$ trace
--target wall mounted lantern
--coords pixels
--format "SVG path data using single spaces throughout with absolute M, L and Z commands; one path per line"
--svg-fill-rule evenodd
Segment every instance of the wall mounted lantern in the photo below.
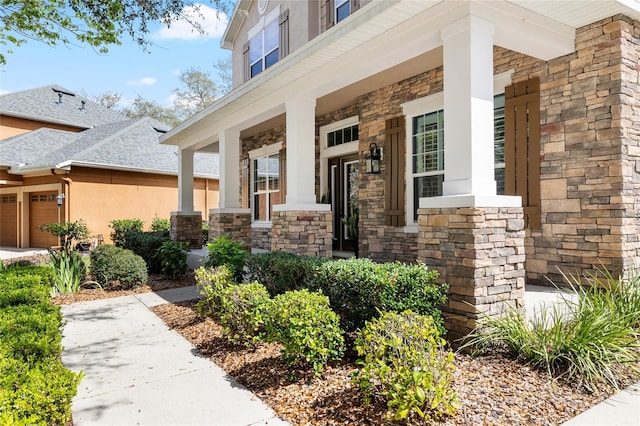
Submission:
M 58 206 L 62 206 L 64 202 L 65 196 L 65 194 L 63 193 L 61 193 L 57 195 L 56 200 Z
M 376 174 L 380 173 L 381 150 L 374 141 L 371 145 L 370 143 L 369 154 L 365 159 L 367 164 L 367 173 Z

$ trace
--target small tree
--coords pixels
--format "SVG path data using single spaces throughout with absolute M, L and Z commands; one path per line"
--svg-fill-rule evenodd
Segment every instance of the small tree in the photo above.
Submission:
M 57 223 L 44 224 L 40 226 L 40 230 L 50 233 L 60 239 L 60 244 L 65 251 L 71 251 L 77 243 L 87 240 L 90 236 L 88 228 L 85 222 L 81 219 L 73 222 Z

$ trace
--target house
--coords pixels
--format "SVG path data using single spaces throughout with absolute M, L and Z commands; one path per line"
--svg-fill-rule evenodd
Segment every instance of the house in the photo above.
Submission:
M 461 335 L 473 327 L 481 313 L 496 314 L 509 305 L 522 306 L 525 283 L 562 282 L 561 273 L 591 275 L 604 265 L 616 276 L 640 268 L 640 2 L 619 0 L 548 2 L 522 0 L 396 1 L 374 0 L 331 0 L 311 1 L 239 0 L 223 37 L 222 46 L 232 50 L 234 90 L 215 104 L 161 137 L 161 143 L 178 146 L 182 178 L 179 194 L 181 216 L 173 216 L 179 233 L 188 231 L 183 218 L 200 214 L 191 203 L 191 157 L 201 149 L 220 152 L 220 207 L 209 212 L 211 235 L 227 232 L 255 247 L 321 256 L 343 255 L 358 245 L 359 255 L 382 261 L 421 261 L 438 270 L 450 287 L 447 328 Z M 358 212 L 358 240 L 350 239 L 341 218 Z
M 92 234 L 101 235 L 107 240 L 110 233 L 109 224 L 112 219 L 139 218 L 150 224 L 154 216 L 167 217 L 175 205 L 178 183 L 177 148 L 158 144 L 158 138 L 169 130 L 168 126 L 150 118 L 131 120 L 124 116 L 61 87 L 52 85 L 0 96 L 0 184 L 0 246 L 15 247 L 49 247 L 58 245 L 57 239 L 48 233 L 40 231 L 39 227 L 47 223 L 84 220 Z M 201 153 L 194 157 L 195 176 L 194 203 L 205 211 L 217 205 L 218 171 L 217 155 Z

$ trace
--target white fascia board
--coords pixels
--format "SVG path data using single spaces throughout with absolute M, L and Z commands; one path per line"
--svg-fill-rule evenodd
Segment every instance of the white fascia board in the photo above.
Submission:
M 233 44 L 239 33 L 239 31 L 246 18 L 250 4 L 252 0 L 239 0 L 235 6 L 232 15 L 220 41 L 220 46 L 225 49 L 233 50 Z
M 170 176 L 178 176 L 178 171 L 174 171 L 150 169 L 135 167 L 119 166 L 100 163 L 70 161 L 66 161 L 53 166 L 19 170 L 11 170 L 10 173 L 17 175 L 27 175 L 37 173 L 49 172 L 52 170 L 62 170 L 67 171 L 71 170 L 73 166 L 100 169 L 112 170 L 150 174 L 154 174 Z M 220 176 L 204 174 L 194 174 L 194 177 L 212 179 L 219 179 Z

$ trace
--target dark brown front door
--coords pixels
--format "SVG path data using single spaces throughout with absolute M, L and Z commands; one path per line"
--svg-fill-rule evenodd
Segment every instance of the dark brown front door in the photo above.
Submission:
M 343 218 L 351 218 L 352 221 L 357 212 L 358 204 L 359 170 L 358 155 L 356 154 L 329 159 L 329 178 L 330 198 L 333 214 L 333 248 L 334 252 L 355 252 L 357 241 L 349 232 L 348 226 L 343 222 Z

